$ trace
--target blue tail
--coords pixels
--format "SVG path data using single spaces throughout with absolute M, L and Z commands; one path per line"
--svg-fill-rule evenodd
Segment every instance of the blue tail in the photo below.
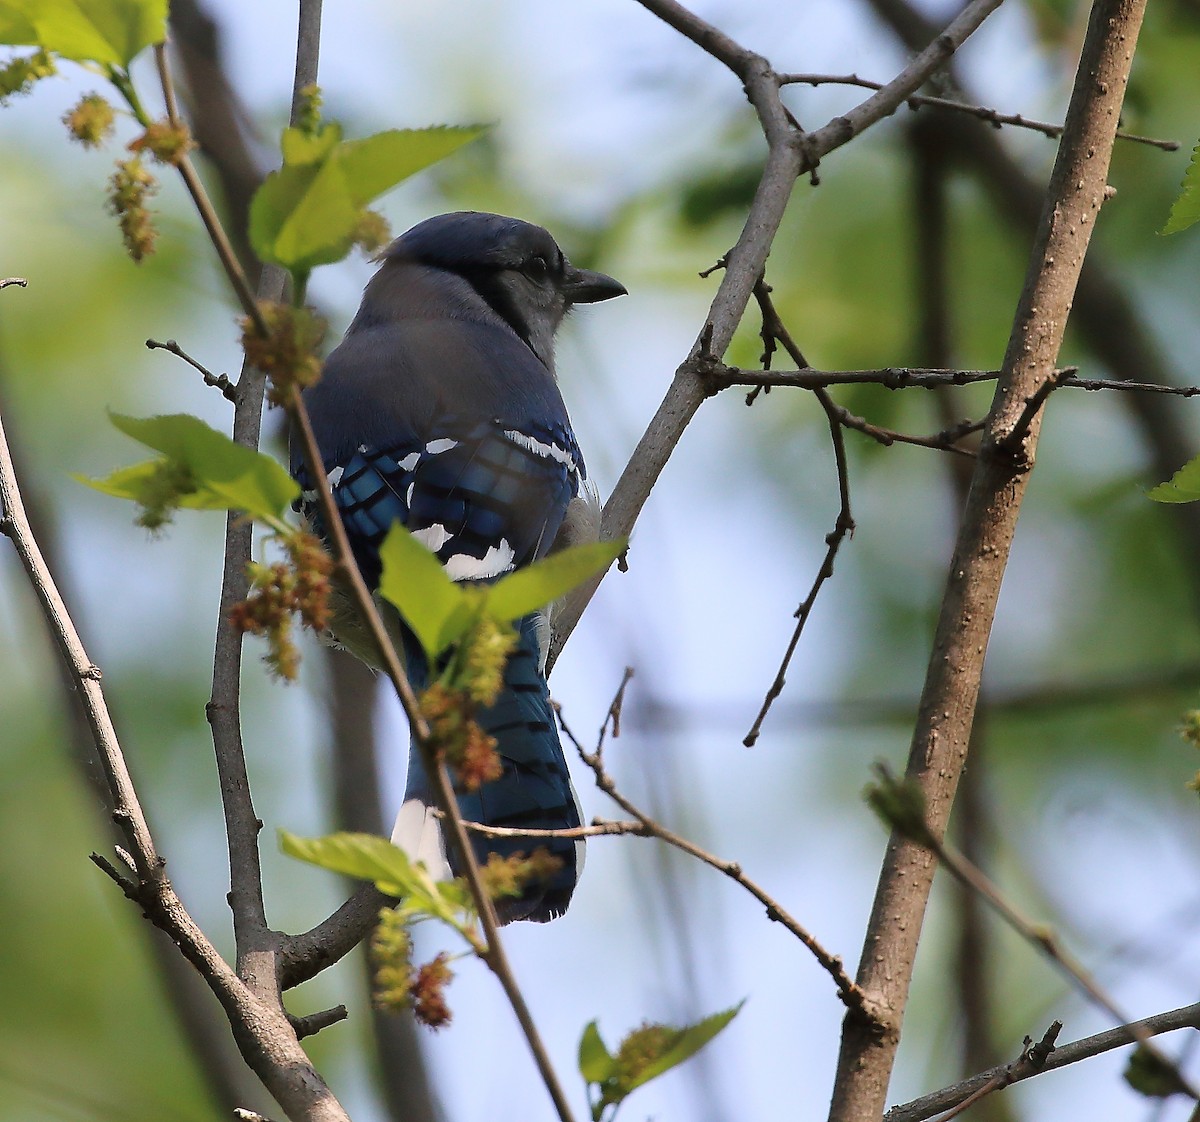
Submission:
M 520 621 L 520 640 L 505 669 L 504 686 L 494 706 L 476 711 L 478 723 L 496 742 L 504 774 L 473 792 L 458 793 L 458 803 L 464 819 L 499 828 L 568 829 L 580 826 L 580 816 L 549 699 L 548 686 L 540 668 L 539 617 L 531 614 Z M 544 880 L 528 884 L 522 897 L 496 900 L 498 918 L 505 923 L 521 919 L 545 923 L 566 911 L 583 865 L 583 842 L 563 839 L 492 838 L 470 833 L 478 861 L 485 862 L 491 852 L 504 856 L 544 848 L 561 861 L 560 868 Z M 427 805 L 434 801 L 418 752 L 411 751 L 405 803 L 414 798 Z M 413 657 L 410 649 L 408 661 L 414 687 L 421 688 L 426 673 L 423 658 Z M 453 873 L 461 873 L 452 847 L 443 844 Z

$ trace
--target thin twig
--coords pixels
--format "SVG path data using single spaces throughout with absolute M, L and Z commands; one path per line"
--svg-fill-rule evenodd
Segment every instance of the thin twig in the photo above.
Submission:
M 626 669 L 625 675 L 602 724 L 594 752 L 588 752 L 565 721 L 560 706 L 554 706 L 560 727 L 582 760 L 592 770 L 597 786 L 636 821 L 626 822 L 596 819 L 590 827 L 561 831 L 529 831 L 505 830 L 500 836 L 545 836 L 568 837 L 623 834 L 656 838 L 699 860 L 737 883 L 763 905 L 770 920 L 780 923 L 808 949 L 837 985 L 839 997 L 846 1006 L 870 1017 L 866 998 L 847 973 L 841 958 L 828 952 L 805 928 L 756 882 L 747 876 L 739 863 L 720 858 L 667 828 L 640 809 L 619 791 L 603 762 L 603 747 L 608 727 L 619 728 L 620 706 L 624 691 L 632 676 L 632 670 Z M 483 828 L 479 831 L 490 835 L 497 832 L 494 828 Z
M 842 543 L 855 527 L 850 505 L 848 467 L 839 409 L 824 387 L 814 387 L 814 393 L 827 415 L 834 452 L 839 492 L 839 509 L 833 529 L 826 537 L 826 552 L 808 593 L 794 613 L 796 624 L 777 671 L 752 726 L 742 742 L 750 748 L 756 743 L 764 720 L 775 700 L 781 695 L 786 679 L 786 673 L 818 595 L 824 583 L 833 573 L 834 561 Z M 761 277 L 753 290 L 762 315 L 761 333 L 764 343 L 763 364 L 768 368 L 777 341 L 782 344 L 797 365 L 803 366 L 806 360 L 780 318 L 770 297 L 770 289 Z
M 1053 1048 L 1039 1071 L 1027 1070 L 1015 1073 L 1009 1082 L 1016 1083 L 1041 1073 L 1060 1069 L 1136 1042 L 1140 1033 L 1150 1037 L 1185 1028 L 1200 1028 L 1200 1002 L 1158 1014 Z M 891 1108 L 884 1116 L 883 1122 L 921 1122 L 961 1103 L 998 1077 L 1002 1077 L 1010 1065 L 1001 1065 L 906 1103 Z
M 998 128 L 1007 125 L 1039 132 L 1053 139 L 1061 136 L 1064 126 L 1030 119 L 1020 114 L 1004 114 L 992 108 L 940 97 L 915 94 L 906 99 L 906 104 L 911 108 L 927 107 L 944 109 L 970 115 L 985 121 Z M 883 84 L 854 75 L 800 74 L 780 74 L 779 79 L 780 85 L 799 84 L 815 86 L 831 84 L 847 85 L 876 90 L 883 89 Z M 1146 137 L 1117 130 L 1117 139 L 1154 147 L 1166 151 L 1177 151 L 1180 147 L 1179 141 Z
M 1063 1027 L 1062 1022 L 1055 1020 L 1049 1027 L 1041 1040 L 1036 1044 L 1027 1036 L 1020 1056 L 967 1098 L 939 1118 L 936 1122 L 950 1122 L 987 1095 L 1010 1085 L 1019 1079 L 1026 1078 L 1043 1070 L 1050 1056 L 1054 1052 L 1057 1039 Z
M 12 276 L 14 277 L 0 278 L 0 290 L 12 286 L 17 286 L 23 288 L 27 287 L 28 283 L 26 278 Z
M 253 292 L 215 210 L 191 159 L 185 152 L 178 160 L 177 167 L 242 308 L 260 335 L 266 336 L 269 332 Z M 154 49 L 156 63 L 170 124 L 177 129 L 185 127 L 178 113 L 174 88 L 170 72 L 165 43 L 159 43 Z
M 226 373 L 215 375 L 183 350 L 174 339 L 163 342 L 152 339 L 147 339 L 145 344 L 148 349 L 162 349 L 182 359 L 195 369 L 200 372 L 206 385 L 218 388 L 227 400 L 236 403 L 236 389 L 232 381 Z
M 742 319 L 799 176 L 814 172 L 821 159 L 895 110 L 947 61 L 1002 0 L 972 0 L 891 82 L 844 115 L 840 115 L 815 132 L 802 133 L 782 102 L 778 77 L 762 57 L 744 48 L 673 0 L 640 0 L 643 6 L 730 68 L 741 84 L 759 120 L 768 148 L 763 173 L 737 243 L 726 255 L 721 282 L 705 320 L 706 343 L 697 340 L 637 446 L 603 512 L 600 537 L 607 540 L 629 535 L 664 467 L 708 392 L 691 364 L 702 352 L 723 356 Z M 604 575 L 586 584 L 557 618 L 547 666 L 552 666 Z
M 1092 1001 L 1120 1023 L 1133 1023 L 1079 961 L 1064 948 L 1051 928 L 1028 919 L 975 864 L 927 830 L 918 840 L 936 855 L 939 861 L 962 885 L 982 898 L 1020 936 L 1039 950 Z M 1162 1065 L 1178 1078 L 1180 1088 L 1200 1102 L 1200 1095 L 1185 1078 L 1171 1059 L 1153 1044 L 1148 1033 L 1134 1027 L 1135 1039 Z
M 810 390 L 838 385 L 878 385 L 891 390 L 958 386 L 995 381 L 1000 377 L 1000 370 L 973 370 L 934 368 L 894 367 L 833 371 L 808 368 L 796 370 L 763 370 L 732 367 L 708 361 L 694 365 L 695 372 L 704 379 L 711 394 L 727 388 L 759 387 L 790 387 Z M 1190 398 L 1200 395 L 1200 386 L 1178 386 L 1121 379 L 1085 379 L 1077 376 L 1078 367 L 1060 367 L 1052 374 L 1060 387 L 1087 390 L 1163 394 Z
M 558 829 L 513 828 L 491 826 L 464 819 L 464 826 L 468 831 L 485 837 L 515 839 L 577 840 L 600 836 L 654 836 L 641 821 L 606 819 L 597 816 L 586 826 Z
M 883 446 L 888 447 L 898 443 L 948 452 L 969 459 L 975 459 L 975 453 L 971 449 L 960 447 L 957 443 L 962 437 L 982 430 L 986 422 L 966 420 L 941 432 L 927 436 L 908 434 L 877 425 L 851 412 L 842 406 L 834 403 L 833 414 L 842 426 L 861 432 Z

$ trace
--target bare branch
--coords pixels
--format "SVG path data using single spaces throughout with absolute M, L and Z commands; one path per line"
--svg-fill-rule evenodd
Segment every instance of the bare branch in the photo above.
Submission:
M 203 223 L 228 279 L 245 313 L 253 322 L 259 334 L 266 335 L 268 330 L 248 281 L 191 159 L 185 152 L 178 160 L 176 165 Z M 155 45 L 154 53 L 170 124 L 177 128 L 184 127 L 178 112 L 174 88 L 171 78 L 165 43 Z
M 1097 0 L 1092 12 L 1065 127 L 1035 243 L 958 538 L 940 614 L 909 759 L 908 774 L 923 789 L 933 834 L 941 838 L 968 748 L 988 637 L 1040 426 L 1034 417 L 1015 457 L 1005 445 L 1028 399 L 1052 373 L 1095 218 L 1106 196 L 1106 180 L 1117 121 L 1144 8 L 1143 0 Z M 935 864 L 926 850 L 894 835 L 885 859 L 860 962 L 857 984 L 878 999 L 878 1015 L 890 1023 L 886 1033 L 847 1014 L 830 1114 L 831 1122 L 863 1122 L 881 1113 L 892 1068 L 916 950 Z
M 1126 271 L 1106 259 L 1103 246 L 1093 246 L 1087 257 L 1075 296 L 1071 322 L 1080 339 L 1117 377 L 1126 381 L 1167 385 L 1180 378 L 1174 363 L 1128 292 Z M 944 115 L 937 120 L 938 128 L 953 151 L 956 163 L 972 171 L 978 186 L 990 199 L 997 214 L 1005 217 L 1012 235 L 1024 241 L 1037 224 L 1044 197 L 1044 184 L 1031 177 L 1005 149 L 995 129 L 981 128 L 963 117 Z M 1143 441 L 1149 461 L 1148 474 L 1157 481 L 1167 478 L 1194 454 L 1194 437 L 1184 420 L 1159 393 L 1135 393 L 1125 398 L 1126 408 Z M 1162 512 L 1178 532 L 1185 570 L 1189 575 L 1194 610 L 1200 609 L 1200 504 L 1173 504 Z M 917 50 L 936 29 L 908 0 L 867 0 L 872 10 L 895 32 L 908 51 Z M 947 72 L 954 86 L 961 89 L 964 84 L 951 65 Z
M 0 290 L 11 286 L 15 286 L 25 288 L 28 284 L 27 278 L 15 277 L 0 278 Z
M 227 400 L 236 403 L 237 397 L 234 385 L 227 374 L 214 375 L 200 363 L 185 352 L 181 348 L 175 340 L 169 340 L 162 342 L 152 339 L 147 339 L 145 344 L 148 349 L 162 349 L 182 359 L 202 374 L 205 384 L 219 389 Z
M 814 392 L 827 415 L 836 465 L 840 506 L 833 529 L 826 537 L 826 553 L 808 594 L 793 614 L 797 622 L 777 672 L 751 728 L 742 742 L 749 748 L 756 743 L 763 722 L 773 703 L 781 695 L 785 682 L 785 676 L 817 597 L 826 580 L 832 576 L 834 561 L 842 543 L 855 527 L 850 506 L 848 466 L 839 409 L 824 387 L 815 387 Z M 755 288 L 755 297 L 759 305 L 763 320 L 761 333 L 764 340 L 763 367 L 769 367 L 776 339 L 780 342 L 799 366 L 805 363 L 804 357 L 780 318 L 770 298 L 770 290 L 761 278 Z
M 1200 1101 L 1200 1097 L 1171 1060 L 1151 1043 L 1150 1035 L 1139 1029 L 1117 1006 L 1114 1000 L 1074 956 L 1069 953 L 1049 926 L 1028 920 L 1020 911 L 981 870 L 965 857 L 933 835 L 920 837 L 919 842 L 931 849 L 943 866 L 966 888 L 979 896 L 1015 931 L 1027 942 L 1046 956 L 1082 993 L 1116 1020 L 1134 1025 L 1131 1029 L 1139 1043 L 1148 1050 L 1156 1061 L 1174 1074 L 1180 1088 Z
M 986 1084 L 940 1118 L 937 1122 L 949 1122 L 988 1094 L 1001 1089 L 1021 1078 L 1036 1074 L 1044 1068 L 1047 1060 L 1054 1050 L 1056 1040 L 1063 1027 L 1062 1023 L 1056 1020 L 1048 1028 L 1041 1041 L 1036 1044 L 1027 1036 L 1020 1056 Z
M 7 442 L 0 422 L 0 529 L 11 539 L 28 576 L 63 661 L 75 679 L 101 765 L 115 820 L 136 870 L 136 880 L 127 879 L 102 857 L 95 862 L 140 906 L 150 921 L 167 933 L 217 996 L 231 1022 L 239 1027 L 244 1056 L 277 1100 L 316 1122 L 346 1122 L 346 1116 L 297 1043 L 280 1006 L 272 1007 L 258 1000 L 220 956 L 179 900 L 166 874 L 164 859 L 157 853 L 103 696 L 100 671 L 89 659 L 30 530 L 11 462 Z
M 712 361 L 695 365 L 696 373 L 708 382 L 711 394 L 729 388 L 751 387 L 815 389 L 838 385 L 874 384 L 893 390 L 912 388 L 936 389 L 999 380 L 1000 370 L 966 370 L 939 368 L 888 367 L 871 370 L 826 371 L 809 368 L 797 370 L 754 370 L 731 367 Z M 1052 375 L 1058 387 L 1088 390 L 1159 394 L 1189 398 L 1200 395 L 1200 386 L 1178 386 L 1154 382 L 1141 382 L 1124 379 L 1084 379 L 1077 376 L 1078 366 L 1056 368 Z
M 300 1017 L 289 1015 L 288 1019 L 295 1033 L 298 1040 L 314 1035 L 323 1029 L 346 1019 L 348 1015 L 347 1009 L 343 1004 L 326 1010 Z
M 354 949 L 373 928 L 381 908 L 391 905 L 395 902 L 368 883 L 359 887 L 351 897 L 328 918 L 307 932 L 285 938 L 280 948 L 280 985 L 285 990 L 298 986 L 339 961 Z
M 1054 1048 L 1039 1071 L 1018 1071 L 1008 1082 L 1015 1083 L 1041 1073 L 1060 1069 L 1136 1042 L 1139 1035 L 1152 1036 L 1185 1028 L 1200 1029 L 1200 1003 L 1161 1013 Z M 884 1116 L 884 1122 L 921 1122 L 960 1104 L 996 1079 L 1003 1077 L 1009 1066 L 1005 1065 L 977 1074 L 953 1085 L 890 1109 Z
M 104 696 L 101 670 L 90 660 L 31 531 L 15 475 L 3 423 L 0 418 L 0 532 L 10 538 L 36 596 L 49 631 L 79 693 L 102 769 L 115 821 L 134 860 L 140 883 L 150 887 L 162 886 L 163 900 L 174 897 L 164 870 L 165 862 L 158 854 L 133 784 Z
M 1007 125 L 1039 132 L 1051 138 L 1060 137 L 1064 126 L 1034 120 L 1019 114 L 1003 114 L 995 109 L 947 98 L 915 94 L 906 99 L 906 104 L 913 109 L 928 107 L 948 110 L 972 116 L 990 123 L 997 128 Z M 828 84 L 847 85 L 876 90 L 884 89 L 884 84 L 854 75 L 802 74 L 780 74 L 779 79 L 781 85 L 798 84 L 817 86 Z M 1177 151 L 1180 147 L 1179 141 L 1141 136 L 1117 130 L 1116 139 L 1147 145 L 1166 151 Z
M 645 7 L 724 63 L 738 76 L 758 117 L 769 147 L 764 170 L 739 240 L 725 256 L 721 283 L 688 361 L 681 365 L 604 509 L 600 536 L 607 540 L 628 535 L 680 437 L 706 396 L 705 386 L 690 364 L 703 354 L 723 355 L 746 309 L 798 177 L 816 167 L 821 159 L 893 111 L 960 47 L 1002 0 L 974 0 L 891 82 L 854 109 L 813 133 L 802 133 L 781 100 L 779 80 L 764 59 L 734 43 L 716 29 L 672 0 L 640 0 Z M 604 575 L 584 586 L 557 618 L 548 663 L 550 669 Z
M 603 745 L 608 726 L 619 722 L 620 702 L 632 674 L 628 669 L 602 726 L 594 752 L 587 752 L 563 718 L 561 707 L 554 706 L 563 733 L 572 743 L 583 762 L 592 770 L 597 786 L 637 821 L 629 824 L 599 820 L 580 831 L 545 831 L 554 836 L 581 836 L 585 832 L 591 834 L 627 834 L 656 838 L 699 860 L 734 880 L 764 906 L 769 919 L 780 923 L 801 941 L 837 984 L 839 997 L 848 1007 L 870 1017 L 867 998 L 846 973 L 842 959 L 828 952 L 805 928 L 756 882 L 745 875 L 739 863 L 719 858 L 665 827 L 640 809 L 621 793 L 603 764 Z M 506 831 L 507 835 L 540 836 L 541 831 Z M 493 829 L 484 827 L 484 832 L 491 834 Z

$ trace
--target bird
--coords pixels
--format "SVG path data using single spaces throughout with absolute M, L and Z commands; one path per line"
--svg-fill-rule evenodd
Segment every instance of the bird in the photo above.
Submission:
M 345 336 L 325 361 L 320 379 L 302 393 L 328 480 L 358 566 L 369 587 L 376 589 L 381 573 L 379 546 L 397 520 L 434 553 L 454 581 L 492 581 L 561 547 L 596 538 L 600 506 L 557 383 L 554 350 L 556 332 L 572 307 L 625 295 L 625 287 L 610 276 L 572 265 L 547 229 L 519 219 L 475 210 L 428 217 L 394 240 L 385 250 Z M 497 740 L 501 777 L 456 796 L 464 819 L 486 825 L 530 829 L 572 829 L 582 820 L 553 715 L 544 668 L 550 627 L 545 612 L 518 621 L 519 642 L 508 663 L 498 700 L 475 715 L 483 730 Z M 454 847 L 447 847 L 428 778 L 415 744 L 410 747 L 406 789 L 391 840 L 438 876 L 462 874 Z M 583 865 L 583 841 L 550 838 L 544 844 L 558 861 L 556 870 L 527 884 L 521 896 L 495 901 L 499 920 L 545 922 L 565 913 Z M 378 656 L 355 616 L 335 606 L 332 639 L 371 663 Z M 421 648 L 392 610 L 390 619 L 414 689 L 421 690 L 432 677 Z M 312 482 L 293 433 L 290 469 L 303 490 L 298 505 L 319 534 L 324 534 Z M 534 849 L 530 840 L 473 835 L 472 842 L 478 861 Z

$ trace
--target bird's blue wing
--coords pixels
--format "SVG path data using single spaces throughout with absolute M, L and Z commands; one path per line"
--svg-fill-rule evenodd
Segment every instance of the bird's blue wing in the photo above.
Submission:
M 572 498 L 577 495 L 586 472 L 560 396 L 547 371 L 519 341 L 466 323 L 443 337 L 406 323 L 351 334 L 329 359 L 322 380 L 305 394 L 333 495 L 364 578 L 374 588 L 380 577 L 379 546 L 395 521 L 400 521 L 433 551 L 454 580 L 492 579 L 543 556 L 551 548 Z M 541 621 L 531 615 L 519 623 L 520 642 L 506 669 L 503 689 L 494 705 L 476 712 L 480 726 L 497 741 L 503 775 L 472 793 L 459 793 L 460 810 L 468 820 L 512 828 L 564 829 L 579 826 L 580 819 L 541 669 Z M 552 876 L 528 886 L 522 897 L 497 903 L 501 919 L 549 920 L 565 911 L 582 865 L 582 843 L 564 839 L 537 841 L 477 837 L 474 844 L 481 861 L 492 851 L 503 856 L 544 846 L 562 863 Z M 303 490 L 300 506 L 323 535 L 310 475 L 294 449 L 292 469 Z M 427 805 L 433 802 L 418 752 L 411 752 L 406 797 Z M 406 659 L 413 684 L 420 689 L 430 674 L 417 643 L 405 634 Z
M 578 493 L 581 475 L 578 451 L 568 429 L 522 420 L 520 429 L 500 418 L 479 422 L 451 416 L 439 419 L 422 437 L 378 447 L 363 443 L 325 467 L 356 558 L 368 584 L 374 587 L 379 577 L 378 548 L 394 522 L 401 522 L 438 556 L 452 579 L 490 579 L 543 556 L 554 540 L 571 499 Z M 305 492 L 301 500 L 311 517 L 318 521 L 308 471 L 300 465 L 295 472 Z

